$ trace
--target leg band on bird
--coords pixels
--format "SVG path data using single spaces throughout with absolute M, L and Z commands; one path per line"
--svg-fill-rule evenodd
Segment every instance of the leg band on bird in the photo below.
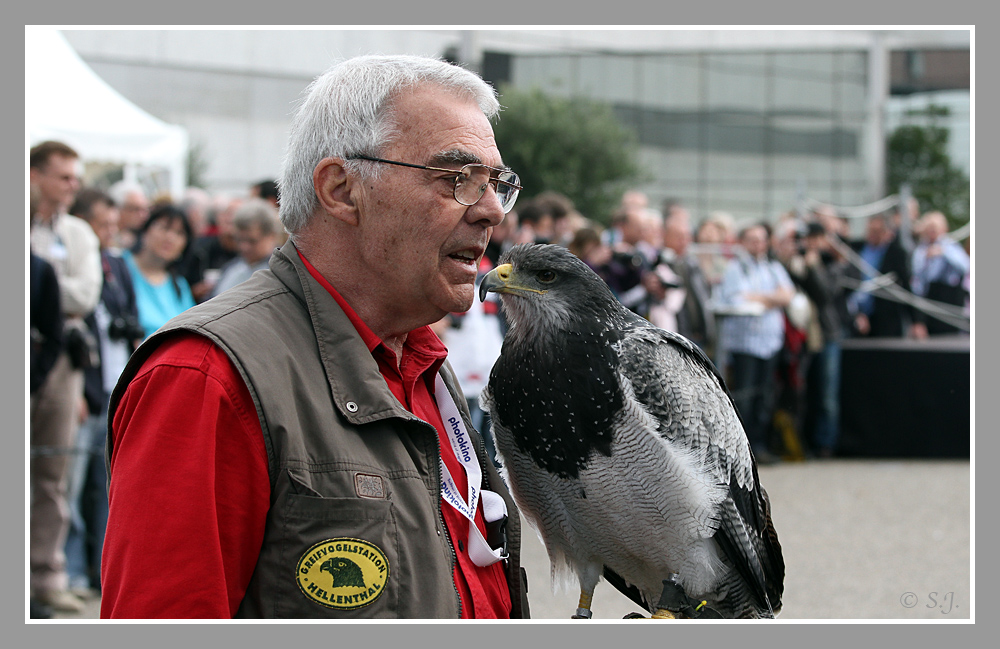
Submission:
M 716 610 L 707 606 L 707 601 L 690 598 L 679 583 L 679 576 L 675 573 L 663 580 L 664 587 L 659 601 L 656 606 L 656 610 L 651 617 L 655 619 L 701 618 L 718 618 L 722 617 Z
M 576 613 L 571 617 L 574 619 L 588 619 L 592 618 L 592 612 L 590 608 L 592 604 L 593 596 L 593 592 L 588 592 L 582 588 L 578 606 Z

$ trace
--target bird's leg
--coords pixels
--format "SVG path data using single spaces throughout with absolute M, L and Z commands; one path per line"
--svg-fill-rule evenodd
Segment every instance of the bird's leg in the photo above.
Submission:
M 581 591 L 578 607 L 575 614 L 573 615 L 573 619 L 588 619 L 592 618 L 592 612 L 590 608 L 592 604 L 593 594 L 593 590 L 588 591 L 582 588 Z
M 690 599 L 679 582 L 679 574 L 673 573 L 668 578 L 663 580 L 663 592 L 650 619 L 673 619 L 697 617 L 709 613 L 709 609 L 705 609 L 707 602 Z M 714 617 L 718 616 L 713 612 L 707 617 Z
M 575 614 L 571 617 L 574 619 L 588 619 L 592 618 L 592 613 L 591 608 L 594 591 L 603 570 L 603 563 L 588 563 L 578 570 L 578 575 L 581 591 L 578 607 Z

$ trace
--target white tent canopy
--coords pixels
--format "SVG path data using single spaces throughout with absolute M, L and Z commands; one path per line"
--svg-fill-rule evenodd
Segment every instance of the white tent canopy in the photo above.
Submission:
M 58 31 L 47 27 L 25 27 L 25 120 L 29 146 L 51 139 L 64 142 L 79 152 L 84 162 L 102 162 L 123 164 L 126 180 L 136 180 L 138 167 L 164 167 L 169 172 L 169 191 L 176 200 L 180 198 L 186 185 L 188 136 L 184 128 L 163 122 L 130 102 L 105 82 L 81 59 Z

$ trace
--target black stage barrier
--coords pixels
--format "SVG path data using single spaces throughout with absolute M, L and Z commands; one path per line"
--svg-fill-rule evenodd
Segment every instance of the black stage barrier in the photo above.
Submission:
M 843 456 L 969 458 L 971 430 L 971 385 L 970 340 L 966 335 L 941 335 L 922 341 L 904 339 L 850 339 L 842 342 L 841 391 L 841 434 L 837 454 Z

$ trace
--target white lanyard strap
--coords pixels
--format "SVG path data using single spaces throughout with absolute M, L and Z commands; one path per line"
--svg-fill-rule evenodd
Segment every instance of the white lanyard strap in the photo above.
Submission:
M 440 461 L 442 495 L 445 501 L 469 520 L 470 527 L 468 540 L 469 556 L 477 566 L 484 567 L 507 557 L 506 546 L 493 550 L 475 524 L 475 514 L 481 497 L 483 504 L 485 522 L 490 523 L 504 519 L 507 515 L 506 505 L 500 494 L 487 490 L 481 490 L 482 471 L 472 445 L 472 441 L 464 425 L 459 409 L 439 373 L 436 378 L 435 396 L 448 438 L 455 455 L 466 473 L 468 488 L 467 499 L 462 496 L 443 460 Z

